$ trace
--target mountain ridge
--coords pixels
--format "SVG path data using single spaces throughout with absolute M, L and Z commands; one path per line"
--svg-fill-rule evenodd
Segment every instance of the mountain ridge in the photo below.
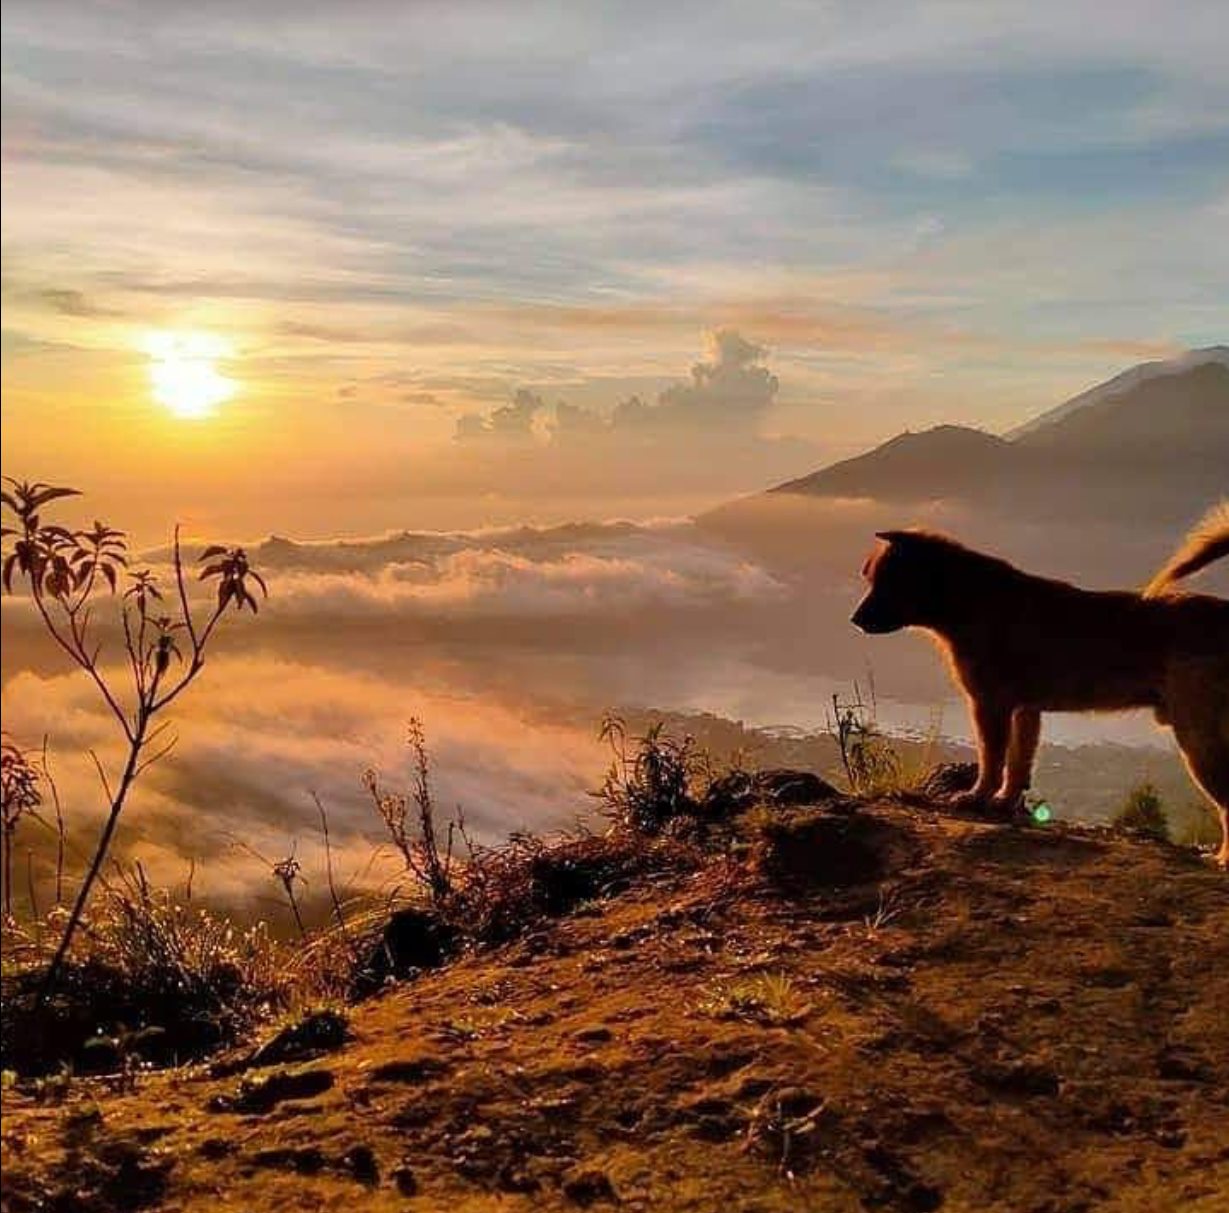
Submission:
M 1003 437 L 973 427 L 945 424 L 918 432 L 905 431 L 868 451 L 772 487 L 741 502 L 776 496 L 904 502 L 958 501 L 979 508 L 1045 518 L 1097 519 L 1143 517 L 1171 526 L 1189 522 L 1229 489 L 1229 347 L 1217 346 L 1190 354 L 1189 363 L 1142 364 L 1051 410 Z M 739 501 L 711 510 L 705 521 L 738 512 Z

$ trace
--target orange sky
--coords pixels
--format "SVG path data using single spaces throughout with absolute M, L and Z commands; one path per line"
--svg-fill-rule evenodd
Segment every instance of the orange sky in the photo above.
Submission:
M 245 16 L 136 4 L 116 9 L 6 4 L 3 75 L 3 437 L 5 473 L 80 485 L 98 510 L 154 539 L 177 517 L 193 528 L 244 535 L 477 526 L 526 519 L 684 513 L 840 458 L 901 430 L 954 420 L 1001 431 L 1135 362 L 1222 339 L 1229 270 L 1221 236 L 1229 218 L 1229 112 L 1217 5 L 1190 4 L 1181 23 L 1141 2 L 1095 31 L 1067 5 L 903 10 L 897 23 L 878 23 L 856 4 L 759 12 L 582 6 L 562 17 L 557 6 L 349 6 L 345 22 L 272 4 Z M 149 349 L 156 341 L 207 341 L 212 353 L 157 379 Z M 616 409 L 631 397 L 682 404 L 621 431 Z M 726 368 L 711 343 L 716 332 L 736 332 L 756 354 Z M 209 376 L 224 376 L 233 391 L 210 393 Z

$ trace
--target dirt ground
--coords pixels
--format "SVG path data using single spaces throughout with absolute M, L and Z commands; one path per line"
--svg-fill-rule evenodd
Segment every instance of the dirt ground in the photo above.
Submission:
M 638 885 L 500 950 L 473 955 L 349 1010 L 351 1040 L 336 1050 L 292 1064 L 221 1073 L 217 1063 L 141 1077 L 130 1092 L 110 1080 L 75 1080 L 59 1105 L 7 1090 L 3 1110 L 3 1209 L 24 1210 L 448 1210 L 452 1213 L 611 1207 L 629 1210 L 892 1210 L 1042 1213 L 1229 1211 L 1229 877 L 1177 848 L 1077 830 L 990 825 L 885 803 L 860 810 L 855 834 L 872 842 L 878 870 L 806 870 L 786 888 L 745 860 L 716 858 L 704 870 Z

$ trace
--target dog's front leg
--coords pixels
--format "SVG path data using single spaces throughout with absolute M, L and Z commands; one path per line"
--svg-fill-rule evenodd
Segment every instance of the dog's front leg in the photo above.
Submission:
M 998 789 L 1002 783 L 1011 727 L 1012 709 L 1008 706 L 982 699 L 972 698 L 971 712 L 978 750 L 978 777 L 972 788 L 952 798 L 950 803 L 954 808 L 963 810 L 981 808 Z
M 1021 806 L 1024 794 L 1030 786 L 1032 770 L 1041 732 L 1041 713 L 1035 708 L 1021 707 L 1015 709 L 1012 715 L 1004 781 L 990 801 L 991 808 L 998 813 L 1009 816 Z

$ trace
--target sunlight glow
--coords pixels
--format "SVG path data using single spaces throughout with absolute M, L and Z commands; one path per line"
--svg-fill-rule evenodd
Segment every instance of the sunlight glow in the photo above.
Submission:
M 236 390 L 235 382 L 219 373 L 214 364 L 217 359 L 226 357 L 230 352 L 228 344 L 215 336 L 199 333 L 157 332 L 149 335 L 144 345 L 150 359 L 149 374 L 154 399 L 177 417 L 183 419 L 199 419 L 211 415 L 217 406 L 233 397 Z

